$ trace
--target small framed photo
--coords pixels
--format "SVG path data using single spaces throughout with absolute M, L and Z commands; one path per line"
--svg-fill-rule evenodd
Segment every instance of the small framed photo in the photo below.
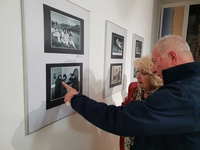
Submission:
M 141 58 L 142 46 L 142 42 L 138 40 L 136 40 L 135 49 L 135 58 Z
M 142 56 L 142 51 L 144 42 L 144 38 L 136 34 L 133 34 L 132 47 L 131 62 L 132 66 L 131 64 L 130 73 L 130 80 L 131 82 L 135 82 L 136 79 L 135 79 L 137 75 L 137 70 L 134 66 L 133 63 L 136 58 L 141 58 Z
M 110 88 L 117 86 L 121 84 L 122 84 L 122 71 L 123 67 L 122 69 L 122 63 L 118 64 L 111 64 L 110 67 Z
M 111 48 L 111 58 L 122 59 L 123 59 L 124 44 L 124 36 L 119 35 L 115 33 L 112 33 L 112 37 Z
M 78 92 L 82 93 L 82 63 L 65 63 L 63 64 L 46 64 L 46 83 L 47 81 L 46 88 L 47 92 L 46 97 L 46 109 L 49 109 L 55 107 L 64 103 L 64 97 L 67 92 L 66 88 L 62 85 L 62 82 L 64 82 L 69 85 L 73 88 L 77 90 Z
M 77 54 L 84 54 L 84 20 L 82 19 L 62 11 L 56 9 L 51 7 L 44 4 L 43 3 L 44 15 L 44 42 L 45 46 L 44 51 L 47 53 L 58 53 Z

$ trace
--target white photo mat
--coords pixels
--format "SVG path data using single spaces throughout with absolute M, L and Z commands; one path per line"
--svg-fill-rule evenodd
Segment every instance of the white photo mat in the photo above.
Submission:
M 23 24 L 23 36 L 24 58 L 24 75 L 25 109 L 26 135 L 36 131 L 37 130 L 65 117 L 73 113 L 74 111 L 71 107 L 64 104 L 57 106 L 47 110 L 46 107 L 46 64 L 53 64 L 82 63 L 83 72 L 82 77 L 83 81 L 82 85 L 82 94 L 87 95 L 89 94 L 89 43 L 89 36 L 90 12 L 68 1 L 64 0 L 42 0 L 38 1 L 30 0 L 22 0 L 23 8 L 22 6 Z M 44 19 L 43 4 L 44 4 L 61 11 L 75 16 L 84 20 L 84 55 L 72 54 L 50 53 L 44 53 Z
M 105 35 L 105 45 L 104 70 L 104 98 L 110 96 L 115 93 L 120 91 L 123 90 L 124 86 L 123 87 L 124 81 L 123 83 L 124 73 L 125 66 L 126 48 L 127 34 L 127 30 L 107 20 L 106 22 Z M 111 58 L 112 38 L 112 33 L 114 33 L 124 37 L 124 43 L 123 54 L 123 59 Z M 122 64 L 121 84 L 113 87 L 110 87 L 110 81 L 111 69 L 110 71 L 111 64 Z
M 144 42 L 144 38 L 143 38 L 140 36 L 136 34 L 133 34 L 132 41 L 132 48 L 131 63 L 131 67 L 130 71 L 131 69 L 130 78 L 131 83 L 132 82 L 136 81 L 134 77 L 134 69 L 133 62 L 135 59 L 139 59 L 137 58 L 135 58 L 136 45 L 136 41 L 140 41 L 142 43 L 141 50 L 141 56 L 142 58 L 143 48 Z

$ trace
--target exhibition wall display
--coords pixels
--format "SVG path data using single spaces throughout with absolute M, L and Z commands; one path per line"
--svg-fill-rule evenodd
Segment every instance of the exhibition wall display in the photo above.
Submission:
M 105 47 L 104 74 L 104 98 L 109 96 L 115 93 L 120 91 L 124 88 L 123 85 L 124 70 L 125 60 L 126 41 L 127 39 L 127 30 L 109 21 L 106 21 L 105 43 Z
M 64 104 L 64 97 L 67 91 L 63 86 L 62 81 L 68 84 L 79 92 L 87 96 L 89 93 L 89 36 L 90 12 L 66 0 L 42 0 L 38 1 L 30 0 L 24 0 L 22 9 L 23 19 L 23 30 L 24 62 L 25 103 L 26 125 L 26 134 L 29 134 L 37 130 L 63 118 L 75 112 L 71 107 Z

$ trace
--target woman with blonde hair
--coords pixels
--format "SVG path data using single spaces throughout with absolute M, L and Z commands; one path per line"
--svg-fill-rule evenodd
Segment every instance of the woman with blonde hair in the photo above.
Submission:
M 122 106 L 124 106 L 129 102 L 133 100 L 140 100 L 140 101 L 146 98 L 151 94 L 160 88 L 163 84 L 163 83 L 162 79 L 158 76 L 156 74 L 152 73 L 152 69 L 153 63 L 151 59 L 151 55 L 147 55 L 134 61 L 133 64 L 134 66 L 137 70 L 137 74 L 136 79 L 137 77 L 137 82 L 134 82 L 130 83 L 128 91 L 128 96 L 126 97 L 124 102 L 122 102 Z M 149 137 L 120 137 L 120 150 L 132 150 L 130 149 L 138 150 L 142 150 L 145 146 L 149 145 L 146 143 L 150 141 L 151 140 L 147 138 Z

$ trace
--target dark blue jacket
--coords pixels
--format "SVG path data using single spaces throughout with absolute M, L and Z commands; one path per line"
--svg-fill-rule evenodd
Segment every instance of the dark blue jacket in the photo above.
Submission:
M 200 150 L 200 62 L 195 62 L 174 67 L 163 71 L 164 86 L 144 100 L 140 101 L 131 101 L 123 107 L 121 106 L 117 107 L 113 105 L 108 106 L 104 103 L 99 103 L 82 95 L 77 95 L 72 98 L 71 104 L 74 110 L 75 110 L 91 123 L 104 130 L 117 135 L 124 136 L 139 136 L 138 142 L 136 140 L 132 149 L 135 150 Z M 141 140 L 140 138 L 145 138 Z

